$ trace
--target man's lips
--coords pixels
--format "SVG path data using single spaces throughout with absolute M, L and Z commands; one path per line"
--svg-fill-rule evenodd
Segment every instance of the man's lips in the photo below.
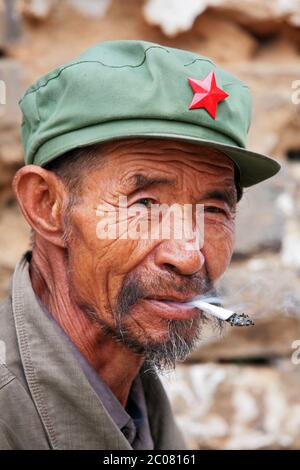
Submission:
M 173 320 L 190 320 L 195 318 L 199 316 L 199 310 L 196 308 L 182 301 L 177 301 L 168 299 L 160 298 L 162 299 L 154 298 L 146 298 L 142 300 L 141 299 L 140 303 L 150 307 L 152 312 L 161 317 L 166 319 Z

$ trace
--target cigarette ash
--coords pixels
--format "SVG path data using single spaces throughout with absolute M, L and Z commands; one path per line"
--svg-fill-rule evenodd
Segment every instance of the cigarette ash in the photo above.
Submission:
M 229 317 L 226 321 L 232 326 L 250 326 L 254 325 L 254 323 L 252 319 L 247 315 L 243 313 L 239 314 L 235 313 L 233 315 Z

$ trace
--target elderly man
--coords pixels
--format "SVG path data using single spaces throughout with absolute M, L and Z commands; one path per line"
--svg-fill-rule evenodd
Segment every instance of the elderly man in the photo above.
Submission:
M 141 41 L 116 41 L 96 45 L 72 62 L 60 67 L 39 80 L 27 90 L 20 103 L 23 114 L 22 134 L 26 165 L 17 172 L 13 184 L 22 212 L 32 229 L 32 251 L 26 253 L 16 268 L 12 281 L 10 297 L 2 304 L 0 319 L 0 338 L 5 344 L 5 363 L 0 365 L 0 449 L 183 449 L 184 443 L 175 425 L 169 403 L 157 375 L 157 369 L 173 367 L 176 360 L 183 360 L 195 345 L 205 321 L 209 321 L 201 311 L 185 304 L 193 297 L 213 290 L 214 283 L 227 268 L 233 251 L 236 204 L 241 197 L 243 189 L 274 175 L 280 167 L 273 159 L 245 150 L 245 140 L 250 120 L 250 98 L 247 86 L 206 58 L 193 53 Z M 174 206 L 201 206 L 203 225 L 194 222 L 197 212 L 193 212 L 183 236 L 154 236 L 140 223 L 150 220 L 156 208 Z M 179 221 L 177 216 L 169 220 L 172 227 Z M 160 226 L 164 217 L 159 217 L 156 225 Z

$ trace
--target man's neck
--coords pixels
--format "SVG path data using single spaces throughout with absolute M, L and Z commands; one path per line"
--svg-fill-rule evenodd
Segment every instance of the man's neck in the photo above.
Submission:
M 126 404 L 131 385 L 143 362 L 143 358 L 138 356 L 124 346 L 103 333 L 99 324 L 90 318 L 72 301 L 69 291 L 66 262 L 63 251 L 52 245 L 46 247 L 40 242 L 39 245 L 34 247 L 30 267 L 30 273 L 32 285 L 36 294 L 71 340 L 100 376 L 107 384 L 124 407 Z

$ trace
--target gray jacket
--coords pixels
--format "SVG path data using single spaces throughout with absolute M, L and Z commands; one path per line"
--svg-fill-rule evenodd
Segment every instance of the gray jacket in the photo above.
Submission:
M 24 256 L 17 266 L 12 279 L 10 295 L 0 307 L 0 344 L 2 353 L 0 357 L 0 449 L 87 449 L 126 450 L 133 449 L 107 412 L 100 399 L 92 388 L 74 355 L 63 337 L 58 331 L 53 321 L 44 314 L 31 286 L 28 261 Z M 184 449 L 185 445 L 174 421 L 169 402 L 159 379 L 153 372 L 149 373 L 142 371 L 140 375 L 144 389 L 151 431 L 155 449 Z

